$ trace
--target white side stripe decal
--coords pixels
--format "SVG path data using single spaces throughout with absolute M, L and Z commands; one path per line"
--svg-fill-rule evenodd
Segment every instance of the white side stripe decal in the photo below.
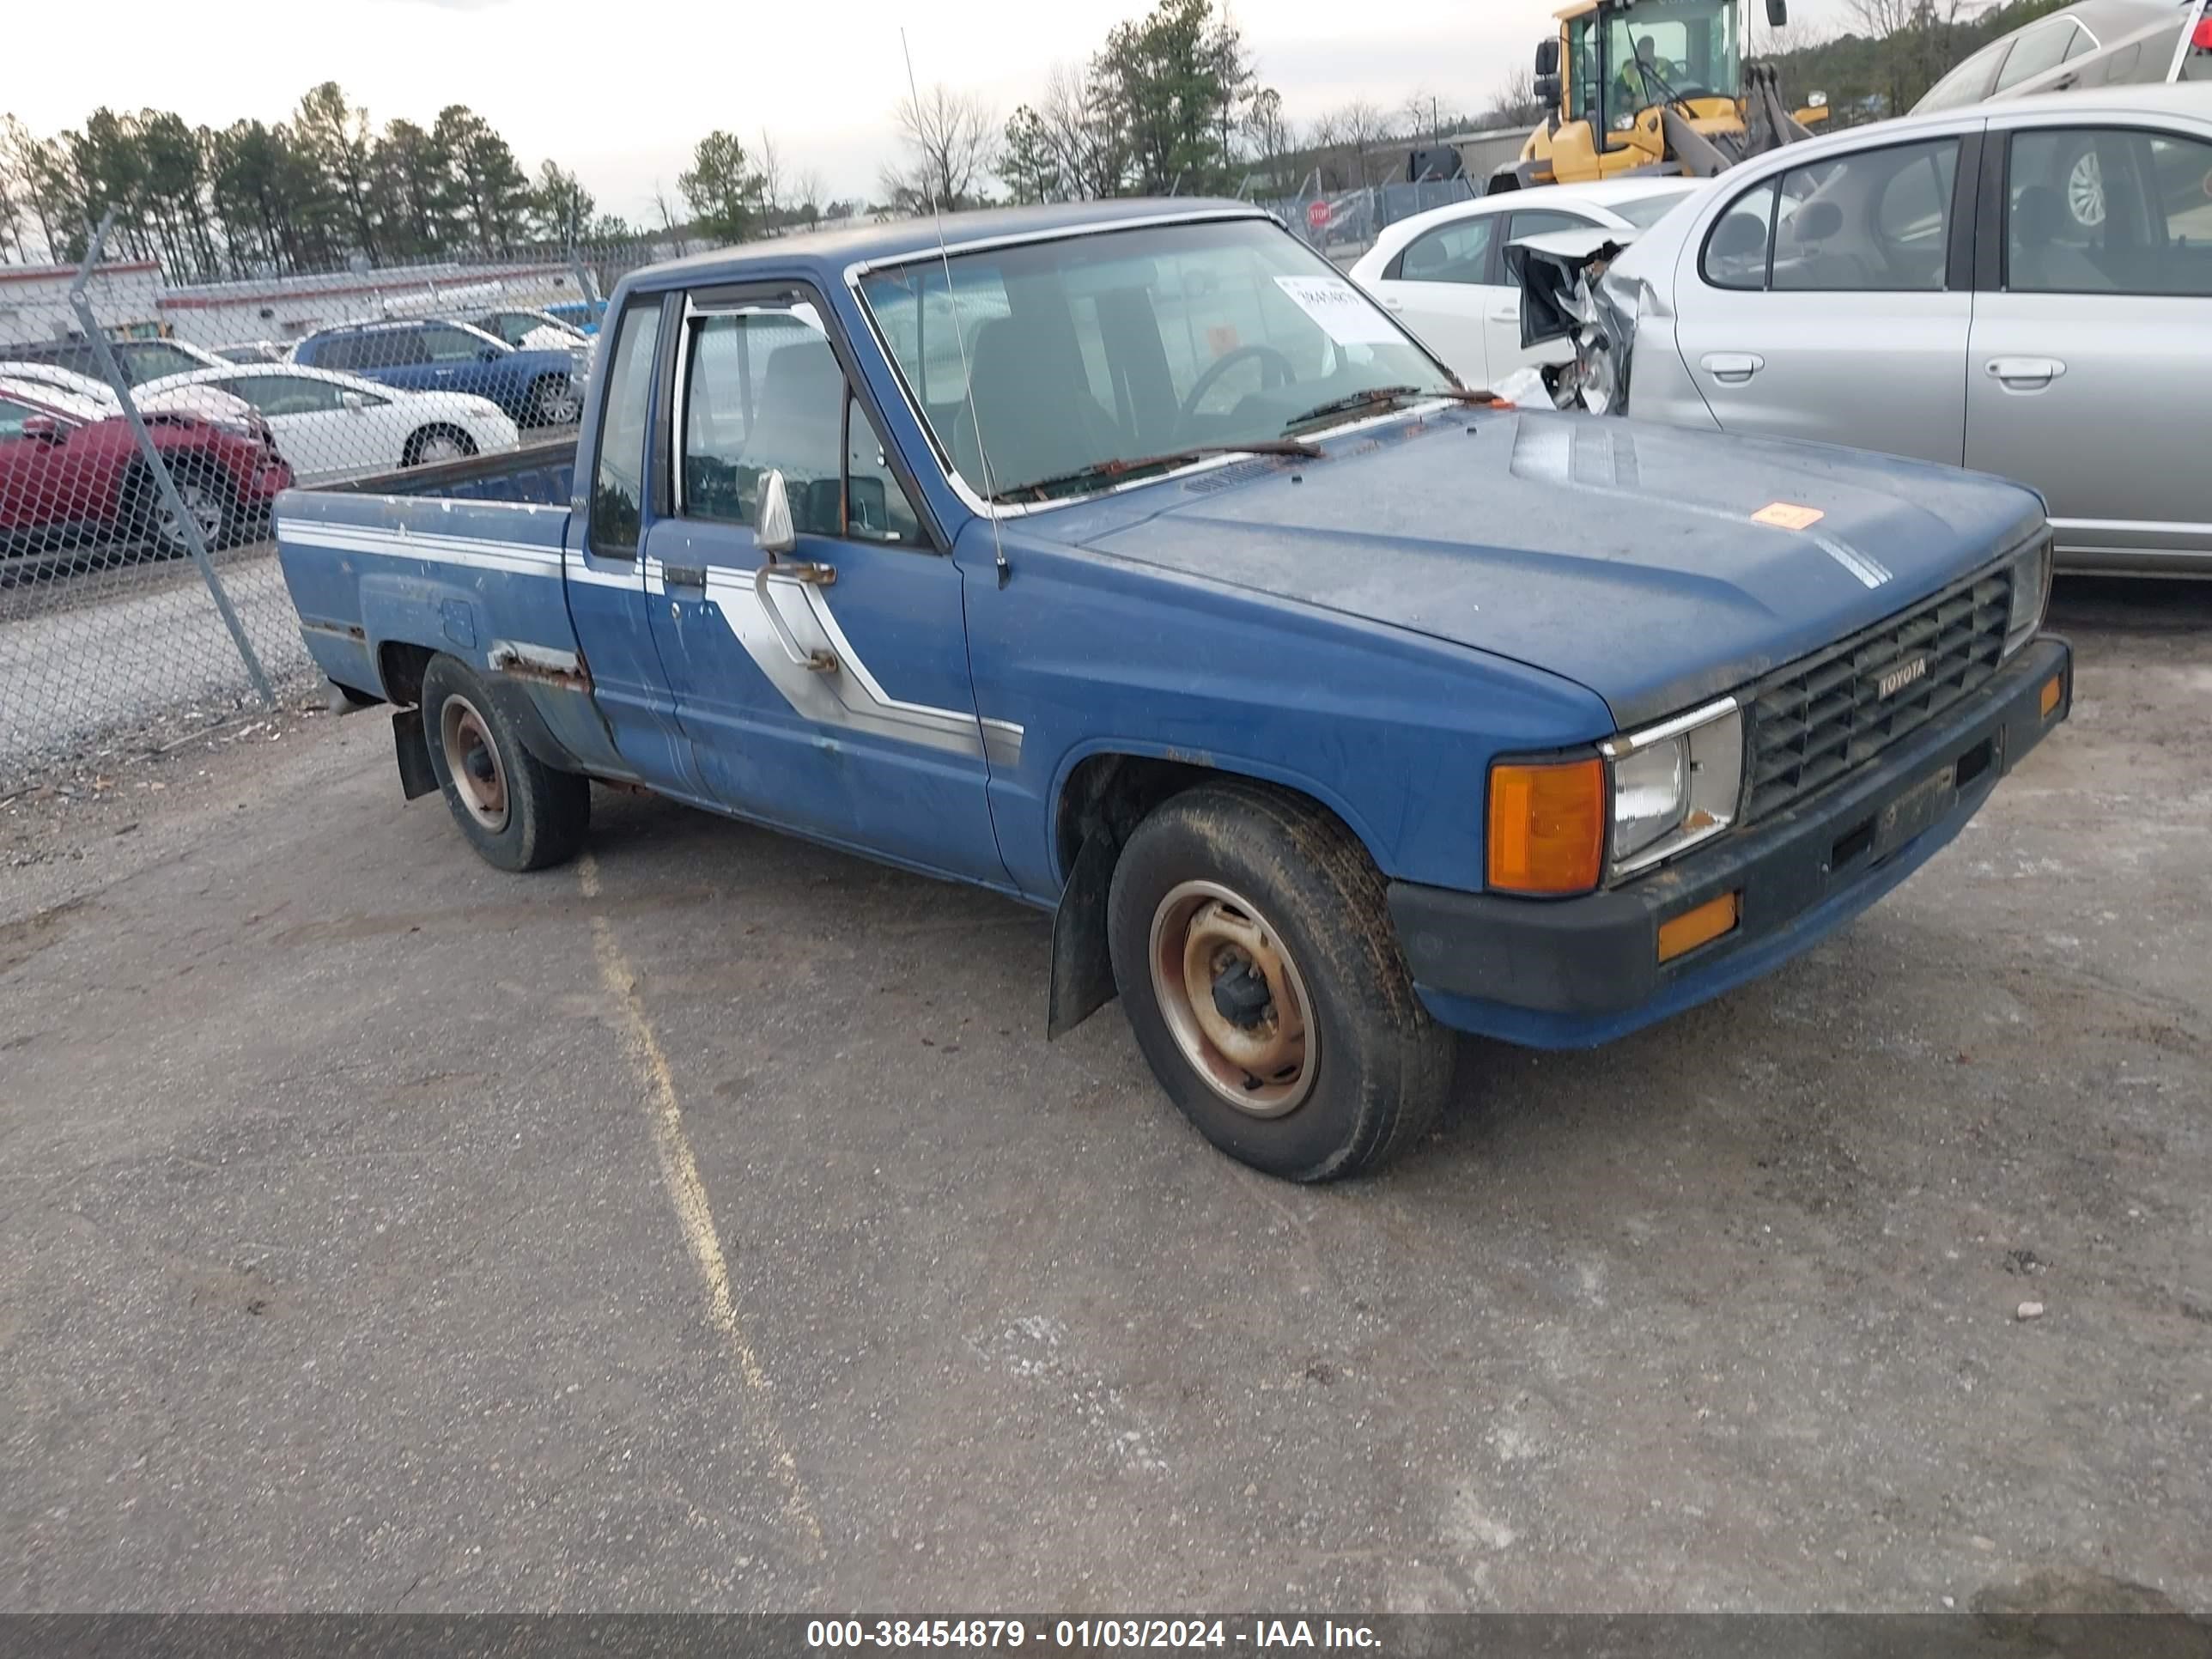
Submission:
M 775 574 L 758 588 L 751 573 L 709 568 L 707 594 L 723 622 L 794 712 L 815 722 L 979 758 L 1008 769 L 1018 764 L 1024 728 L 1011 721 L 979 720 L 974 713 L 902 702 L 888 694 L 842 631 L 818 587 Z M 288 544 L 556 579 L 665 597 L 662 561 L 646 557 L 631 568 L 592 569 L 579 553 L 494 540 L 290 518 L 279 520 L 276 533 Z M 813 666 L 824 654 L 836 665 L 830 672 Z M 784 641 L 787 629 L 799 654 Z

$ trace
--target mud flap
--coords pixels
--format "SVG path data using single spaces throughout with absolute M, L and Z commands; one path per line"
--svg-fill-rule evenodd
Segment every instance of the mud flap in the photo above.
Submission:
M 1107 901 L 1120 842 L 1105 830 L 1093 830 L 1079 849 L 1055 912 L 1049 983 L 1047 1036 L 1051 1041 L 1075 1029 L 1117 995 L 1108 941 Z
M 416 707 L 396 711 L 392 718 L 396 757 L 404 799 L 410 800 L 438 791 L 440 787 L 429 757 L 422 709 Z

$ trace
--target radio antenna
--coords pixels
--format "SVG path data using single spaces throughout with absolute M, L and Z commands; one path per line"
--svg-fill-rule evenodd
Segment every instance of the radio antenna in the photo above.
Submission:
M 958 304 L 950 269 L 949 253 L 942 223 L 942 209 L 935 191 L 935 178 L 928 176 L 927 156 L 924 155 L 924 189 L 930 204 L 963 373 L 965 397 L 983 475 L 983 490 L 991 530 L 998 585 L 1005 586 L 1009 573 L 996 514 L 996 488 L 987 445 L 981 430 Z M 925 131 L 925 113 L 921 101 L 906 32 L 902 25 L 900 29 L 914 125 L 918 134 Z M 926 306 L 926 289 L 917 294 L 917 307 Z

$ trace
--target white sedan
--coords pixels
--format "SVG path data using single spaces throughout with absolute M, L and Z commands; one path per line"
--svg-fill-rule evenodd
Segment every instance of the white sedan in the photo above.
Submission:
M 285 364 L 228 364 L 168 377 L 140 389 L 151 393 L 188 386 L 214 386 L 245 400 L 267 420 L 280 452 L 302 483 L 452 459 L 516 446 L 520 439 L 514 422 L 492 400 L 453 392 L 404 392 L 344 373 Z
M 1422 213 L 1389 225 L 1349 272 L 1472 386 L 1495 386 L 1522 368 L 1572 361 L 1572 349 L 1565 343 L 1522 348 L 1519 285 L 1505 269 L 1505 246 L 1531 234 L 1593 227 L 1640 229 L 1652 225 L 1705 181 L 1661 175 L 1589 184 L 1544 186 L 1480 198 Z

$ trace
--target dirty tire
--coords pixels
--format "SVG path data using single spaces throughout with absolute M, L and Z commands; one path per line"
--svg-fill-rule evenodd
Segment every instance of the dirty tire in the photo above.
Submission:
M 432 658 L 422 676 L 421 707 L 432 766 L 453 817 L 465 838 L 488 862 L 505 871 L 525 872 L 557 866 L 580 852 L 589 822 L 590 789 L 586 779 L 547 767 L 527 752 L 513 726 L 493 702 L 483 679 L 472 668 L 446 654 Z M 486 823 L 465 796 L 463 781 L 455 777 L 441 729 L 456 716 L 489 740 L 490 761 L 498 779 L 501 809 L 496 824 Z
M 1140 1049 L 1174 1103 L 1217 1148 L 1267 1174 L 1309 1183 L 1349 1176 L 1376 1167 L 1418 1142 L 1437 1121 L 1449 1090 L 1455 1041 L 1419 1004 L 1388 913 L 1384 878 L 1342 823 L 1311 803 L 1264 785 L 1231 781 L 1178 794 L 1145 818 L 1131 836 L 1115 866 L 1108 906 L 1109 939 L 1117 986 Z M 1161 1002 L 1155 921 L 1179 914 L 1175 896 L 1199 883 L 1245 898 L 1294 970 L 1310 1023 L 1312 1075 L 1268 1116 L 1230 1103 L 1193 1060 Z

